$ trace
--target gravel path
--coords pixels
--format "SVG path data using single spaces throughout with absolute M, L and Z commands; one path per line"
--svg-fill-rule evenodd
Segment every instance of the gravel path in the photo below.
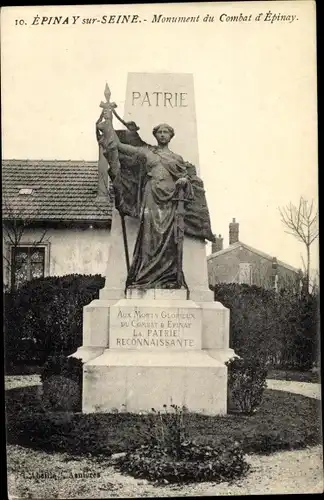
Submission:
M 14 375 L 6 376 L 5 379 L 5 390 L 13 389 L 16 388 L 21 387 L 25 387 L 39 385 L 41 384 L 41 379 L 39 375 L 34 374 L 32 375 Z
M 19 446 L 8 446 L 8 484 L 11 498 L 69 498 L 87 498 L 154 497 L 240 495 L 308 493 L 322 493 L 324 489 L 323 476 L 323 447 L 319 446 L 298 450 L 279 452 L 268 456 L 252 455 L 246 457 L 252 468 L 246 478 L 242 479 L 234 484 L 224 483 L 219 484 L 209 483 L 203 483 L 179 487 L 169 486 L 155 486 L 144 480 L 137 480 L 129 476 L 123 476 L 107 463 L 95 467 L 95 471 L 100 472 L 100 479 L 56 480 L 26 480 L 18 471 L 25 468 L 27 463 L 39 463 L 40 468 L 49 470 L 68 471 L 80 467 L 80 463 L 71 459 L 64 454 L 58 454 L 52 455 L 23 448 Z M 268 380 L 268 388 L 292 392 L 319 399 L 321 398 L 320 384 L 277 380 Z M 6 378 L 6 389 L 19 386 L 39 384 L 39 378 L 35 376 L 15 376 Z M 90 459 L 87 464 L 88 470 L 93 470 L 93 463 Z
M 321 398 L 321 384 L 317 383 L 291 381 L 268 379 L 267 382 L 267 386 L 269 389 L 280 390 L 291 392 L 319 399 Z M 5 388 L 6 390 L 18 387 L 37 385 L 41 385 L 41 380 L 39 375 L 14 375 L 10 376 L 5 376 Z
M 317 383 L 301 382 L 280 380 L 276 380 L 269 379 L 267 382 L 267 389 L 280 390 L 300 394 L 305 396 L 314 398 L 321 399 L 321 384 Z
M 323 479 L 321 447 L 310 448 L 299 451 L 293 451 L 276 453 L 270 456 L 251 456 L 247 458 L 252 468 L 247 477 L 233 484 L 225 483 L 218 484 L 212 483 L 204 483 L 182 486 L 155 486 L 144 480 L 138 480 L 131 477 L 122 475 L 107 463 L 94 464 L 90 459 L 75 460 L 64 454 L 56 453 L 52 455 L 44 452 L 27 449 L 19 446 L 10 446 L 8 469 L 8 485 L 10 493 L 10 498 L 45 498 L 49 499 L 62 498 L 101 498 L 150 497 L 201 496 L 272 494 L 285 493 L 319 493 L 323 492 Z M 29 463 L 33 464 L 32 473 L 44 472 L 57 475 L 58 479 L 38 479 L 28 477 L 32 471 L 28 467 Z M 95 472 L 101 476 L 98 478 L 69 478 L 70 473 L 79 473 L 82 471 Z

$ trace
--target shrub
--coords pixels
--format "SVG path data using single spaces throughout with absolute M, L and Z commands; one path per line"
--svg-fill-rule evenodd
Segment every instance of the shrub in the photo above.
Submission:
M 202 481 L 222 481 L 235 479 L 245 473 L 248 468 L 243 456 L 243 451 L 239 443 L 232 440 L 221 442 L 214 446 L 210 444 L 202 444 L 187 438 L 186 423 L 190 415 L 185 406 L 181 407 L 171 404 L 169 411 L 167 405 L 163 405 L 165 412 L 157 411 L 152 407 L 152 413 L 145 415 L 141 424 L 137 426 L 137 433 L 145 436 L 147 444 L 127 453 L 125 457 L 121 457 L 115 465 L 123 472 L 128 473 L 135 477 L 148 479 L 152 481 L 167 483 L 184 483 Z
M 5 294 L 5 347 L 7 364 L 21 362 L 28 362 L 43 364 L 49 355 L 57 353 L 72 354 L 82 343 L 82 329 L 83 307 L 98 297 L 99 289 L 104 286 L 105 279 L 99 275 L 90 276 L 74 274 L 60 277 L 51 277 L 36 279 L 26 283 L 17 291 Z
M 289 286 L 278 293 L 260 287 L 243 284 L 229 283 L 231 284 L 218 284 L 213 287 L 215 300 L 219 301 L 226 307 L 230 309 L 230 344 L 237 354 L 246 359 L 259 359 L 273 368 L 301 370 L 308 370 L 312 368 L 313 362 L 317 362 L 319 355 L 319 298 L 316 292 L 309 294 L 300 294 Z
M 193 441 L 183 441 L 179 447 L 180 456 L 176 458 L 168 453 L 169 452 L 158 445 L 152 445 L 143 446 L 132 453 L 127 453 L 126 456 L 119 459 L 116 465 L 122 472 L 127 473 L 137 478 L 144 478 L 155 482 L 170 483 L 185 483 L 211 481 L 219 482 L 224 481 L 231 481 L 241 476 L 247 472 L 249 467 L 244 458 L 243 451 L 239 443 L 233 441 L 221 444 L 216 447 L 209 445 L 198 444 Z
M 179 407 L 178 405 L 172 404 L 169 411 L 167 405 L 163 405 L 164 411 L 165 412 L 157 411 L 153 408 L 151 413 L 144 414 L 141 421 L 136 426 L 136 430 L 137 434 L 143 437 L 143 440 L 166 451 L 171 457 L 179 458 L 181 451 L 181 443 L 185 440 L 186 436 L 185 416 L 187 413 L 187 409 L 185 406 Z
M 43 366 L 40 374 L 42 383 L 43 383 L 54 375 L 59 375 L 68 378 L 75 381 L 80 385 L 82 384 L 82 370 L 83 364 L 81 360 L 73 357 L 69 357 L 64 355 L 54 355 L 49 357 L 46 362 Z
M 50 356 L 41 370 L 41 379 L 43 386 L 43 403 L 46 408 L 51 410 L 82 411 L 82 390 L 83 364 L 81 360 L 71 357 L 67 357 L 63 355 Z
M 269 370 L 267 378 L 271 379 L 280 380 L 292 381 L 303 382 L 320 383 L 320 372 L 316 368 L 311 371 L 302 372 L 298 371 L 288 370 L 278 370 L 274 369 Z
M 253 362 L 249 360 L 245 360 L 240 358 L 234 358 L 226 364 L 228 368 L 228 381 L 229 403 L 229 410 L 237 409 L 243 413 L 250 414 L 256 411 L 261 404 L 263 395 L 266 385 L 267 370 L 264 365 L 257 360 Z

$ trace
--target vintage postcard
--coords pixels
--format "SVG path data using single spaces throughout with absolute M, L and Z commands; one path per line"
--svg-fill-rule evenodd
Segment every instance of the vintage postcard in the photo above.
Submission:
M 204 2 L 140 4 L 5 7 L 1 11 L 2 191 L 7 496 L 12 499 L 37 498 L 47 499 L 319 493 L 323 491 L 319 325 L 319 294 L 316 5 L 312 0 L 252 2 Z

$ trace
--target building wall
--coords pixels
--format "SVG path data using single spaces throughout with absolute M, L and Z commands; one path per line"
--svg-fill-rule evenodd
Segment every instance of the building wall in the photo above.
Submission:
M 110 229 L 85 229 L 67 228 L 65 229 L 48 229 L 41 244 L 46 247 L 45 266 L 45 275 L 50 276 L 60 276 L 73 273 L 90 274 L 100 274 L 105 276 L 109 251 L 110 237 Z M 26 229 L 24 232 L 20 242 L 20 246 L 31 244 L 39 241 L 44 231 L 39 229 Z M 4 280 L 5 284 L 9 284 L 9 267 L 5 257 L 9 258 L 10 251 L 7 240 L 4 245 Z
M 268 288 L 273 287 L 272 268 L 272 261 L 261 256 L 241 246 L 223 254 L 217 255 L 210 255 L 208 258 L 208 270 L 209 284 L 213 286 L 217 283 L 240 283 L 240 263 L 248 263 L 252 265 L 252 282 L 251 284 Z M 278 264 L 278 287 L 281 288 L 289 283 L 295 284 L 299 276 L 293 271 Z

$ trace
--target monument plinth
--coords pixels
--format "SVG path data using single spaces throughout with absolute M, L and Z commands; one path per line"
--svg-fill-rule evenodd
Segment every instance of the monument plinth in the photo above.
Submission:
M 128 76 L 127 92 L 124 116 L 128 123 L 130 134 L 123 143 L 112 127 L 112 115 L 115 111 L 108 92 L 107 103 L 102 103 L 104 120 L 98 120 L 98 139 L 105 152 L 115 192 L 116 206 L 113 212 L 110 246 L 105 287 L 100 292 L 100 297 L 84 308 L 83 344 L 74 355 L 84 360 L 83 395 L 83 412 L 108 412 L 117 411 L 142 412 L 172 404 L 185 405 L 191 411 L 214 415 L 227 413 L 227 369 L 225 363 L 235 354 L 229 347 L 229 311 L 213 299 L 208 283 L 205 241 L 212 237 L 208 211 L 202 182 L 198 176 L 198 149 L 192 75 L 133 73 Z M 152 129 L 159 146 L 151 146 L 146 142 Z M 175 134 L 175 153 L 168 148 L 168 144 Z M 133 126 L 134 122 L 144 131 L 140 138 Z M 169 125 L 163 123 L 156 128 L 157 121 L 168 121 Z M 130 258 L 130 268 L 126 253 Z
M 83 412 L 108 412 L 117 411 L 139 412 L 150 411 L 152 407 L 162 410 L 164 404 L 186 405 L 191 411 L 212 415 L 223 414 L 227 412 L 227 370 L 224 364 L 234 353 L 228 349 L 228 310 L 218 303 L 211 303 L 209 309 L 190 300 L 186 300 L 184 290 L 161 290 L 155 289 L 143 294 L 139 291 L 132 294 L 134 298 L 121 299 L 109 308 L 109 335 L 107 347 L 102 354 L 84 365 L 83 398 Z

